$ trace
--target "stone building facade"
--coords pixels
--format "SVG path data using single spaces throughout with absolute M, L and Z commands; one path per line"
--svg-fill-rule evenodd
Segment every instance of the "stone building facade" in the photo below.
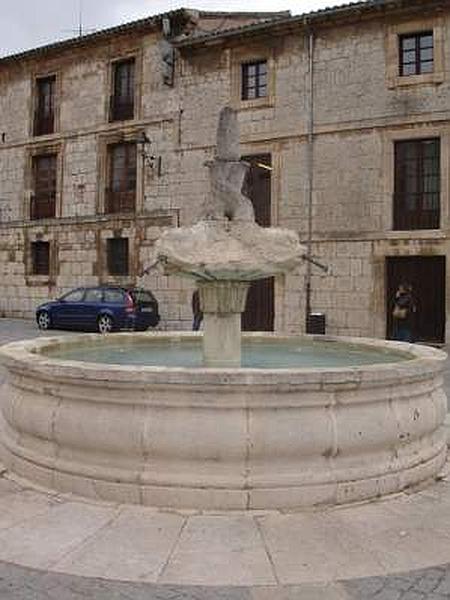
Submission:
M 218 113 L 225 104 L 239 109 L 242 155 L 252 163 L 249 194 L 257 205 L 262 224 L 296 229 L 316 260 L 329 266 L 326 274 L 312 263 L 255 291 L 251 308 L 263 306 L 272 318 L 250 323 L 249 328 L 273 328 L 279 331 L 304 332 L 306 310 L 325 312 L 329 333 L 383 337 L 390 334 L 392 294 L 401 279 L 413 283 L 418 307 L 418 338 L 444 342 L 450 295 L 447 291 L 446 261 L 450 248 L 449 198 L 450 88 L 450 8 L 444 0 L 372 0 L 301 16 L 177 11 L 0 60 L 0 315 L 30 317 L 37 303 L 78 286 L 104 282 L 145 285 L 154 291 L 161 306 L 162 327 L 172 329 L 190 327 L 192 284 L 154 272 L 142 277 L 143 269 L 151 262 L 153 244 L 165 227 L 194 222 L 210 186 L 204 162 L 213 156 Z M 54 128 L 46 131 L 49 114 Z

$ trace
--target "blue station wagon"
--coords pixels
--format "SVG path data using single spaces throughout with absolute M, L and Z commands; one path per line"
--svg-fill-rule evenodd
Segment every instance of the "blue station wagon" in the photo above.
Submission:
M 40 329 L 45 330 L 53 328 L 68 329 L 76 329 L 106 333 L 125 328 L 143 332 L 150 326 L 154 327 L 158 324 L 160 319 L 157 300 L 150 291 L 138 288 L 128 288 L 109 286 L 76 288 L 54 301 L 50 301 L 39 306 L 36 310 L 36 320 Z

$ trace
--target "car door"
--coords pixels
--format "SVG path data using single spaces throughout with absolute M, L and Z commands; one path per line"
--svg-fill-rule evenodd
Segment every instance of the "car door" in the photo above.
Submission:
M 62 327 L 73 328 L 79 326 L 77 325 L 82 319 L 83 301 L 85 290 L 84 288 L 80 288 L 73 290 L 60 298 L 56 312 L 56 321 L 58 326 Z
M 95 330 L 97 326 L 97 318 L 103 302 L 103 288 L 87 288 L 85 294 L 84 299 L 83 322 L 85 327 L 91 330 Z
M 102 309 L 106 312 L 111 315 L 115 322 L 115 326 L 119 329 L 123 327 L 126 316 L 125 309 L 125 298 L 126 294 L 124 290 L 119 288 L 105 288 L 104 291 Z

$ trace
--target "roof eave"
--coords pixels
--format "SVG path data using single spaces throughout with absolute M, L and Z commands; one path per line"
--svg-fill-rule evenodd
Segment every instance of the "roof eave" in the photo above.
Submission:
M 431 0 L 415 0 L 414 4 L 403 0 L 367 0 L 365 1 L 312 12 L 287 18 L 282 18 L 231 29 L 213 34 L 202 36 L 175 39 L 173 43 L 179 50 L 195 48 L 222 44 L 231 39 L 244 35 L 249 36 L 267 33 L 285 32 L 289 29 L 300 29 L 350 19 L 354 20 L 363 17 L 370 18 L 386 11 L 393 12 L 399 9 L 406 10 L 411 10 Z M 435 0 L 434 4 L 439 5 L 443 0 Z
M 163 13 L 116 26 L 85 35 L 62 40 L 56 42 L 2 57 L 0 57 L 0 67 L 4 64 L 50 55 L 56 52 L 80 47 L 119 35 L 125 35 L 136 31 L 157 29 L 164 18 L 171 17 L 181 17 L 185 18 L 187 22 L 193 18 L 189 10 L 181 8 L 176 10 Z

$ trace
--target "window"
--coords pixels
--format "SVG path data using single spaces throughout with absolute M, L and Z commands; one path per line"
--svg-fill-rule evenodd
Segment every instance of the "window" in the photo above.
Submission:
M 31 266 L 33 275 L 49 275 L 50 267 L 50 246 L 49 242 L 45 241 L 36 241 L 31 243 Z
M 136 289 L 129 292 L 129 293 L 136 304 L 142 304 L 144 303 L 149 304 L 157 302 L 152 293 L 149 291 L 141 289 Z
M 400 76 L 406 76 L 426 74 L 432 73 L 434 68 L 434 46 L 433 31 L 422 33 L 399 35 L 400 67 Z
M 259 98 L 267 97 L 267 61 L 262 61 L 245 63 L 241 65 L 242 78 L 241 99 L 244 100 L 249 100 Z
M 54 132 L 55 128 L 55 100 L 56 78 L 53 74 L 53 76 L 42 78 L 38 78 L 36 81 L 36 96 L 34 120 L 33 132 L 35 136 L 50 134 Z
M 30 217 L 32 219 L 50 218 L 55 217 L 56 203 L 57 173 L 57 154 L 46 154 L 44 155 L 37 155 L 32 158 L 32 172 L 34 193 L 31 198 Z
M 394 201 L 394 230 L 425 229 L 436 229 L 440 227 L 440 140 L 436 138 L 395 142 L 395 178 Z
M 107 240 L 107 263 L 108 273 L 111 275 L 128 275 L 128 238 L 111 238 Z
M 102 289 L 98 288 L 93 288 L 91 289 L 87 289 L 85 294 L 84 301 L 85 302 L 87 302 L 98 303 L 102 301 L 103 294 Z
M 106 303 L 117 304 L 122 304 L 124 300 L 124 294 L 121 290 L 113 289 L 105 289 L 104 292 L 104 302 Z
M 82 301 L 84 296 L 84 290 L 85 289 L 81 288 L 72 291 L 68 293 L 60 299 L 67 303 L 77 303 Z
M 113 63 L 112 84 L 113 91 L 111 96 L 110 113 L 110 121 L 126 120 L 134 118 L 135 76 L 135 58 L 125 60 Z
M 136 188 L 136 169 L 137 165 L 136 156 L 136 143 L 121 143 L 108 146 L 109 180 L 109 186 L 106 192 L 105 212 L 110 213 L 131 212 L 135 210 Z

